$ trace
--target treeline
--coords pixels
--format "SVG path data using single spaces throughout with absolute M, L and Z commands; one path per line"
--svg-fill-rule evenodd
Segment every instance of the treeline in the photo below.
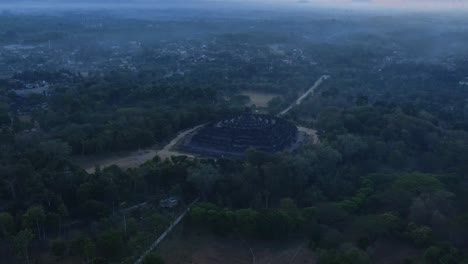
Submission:
M 320 252 L 320 263 L 352 263 L 358 258 L 367 263 L 375 257 L 369 251 L 377 242 L 393 240 L 422 252 L 428 262 L 443 259 L 448 263 L 462 263 L 465 257 L 463 250 L 468 232 L 464 206 L 468 200 L 462 193 L 467 180 L 457 174 L 389 173 L 368 173 L 375 168 L 357 168 L 354 161 L 341 149 L 336 149 L 328 143 L 307 148 L 296 155 L 282 154 L 271 156 L 250 150 L 246 161 L 219 160 L 215 161 L 191 161 L 182 157 L 164 161 L 154 160 L 137 169 L 123 171 L 114 166 L 88 175 L 66 162 L 64 153 L 55 151 L 59 148 L 50 142 L 39 147 L 27 146 L 17 149 L 15 155 L 20 155 L 22 163 L 5 166 L 7 155 L 3 154 L 3 171 L 7 172 L 0 184 L 3 201 L 9 201 L 6 212 L 2 213 L 2 242 L 10 257 L 14 255 L 14 241 L 23 241 L 17 249 L 18 259 L 25 259 L 27 251 L 20 250 L 36 248 L 34 241 L 46 246 L 59 258 L 78 256 L 87 261 L 119 261 L 138 254 L 147 242 L 168 224 L 167 215 L 150 211 L 142 218 L 141 212 L 127 216 L 125 224 L 122 215 L 114 215 L 119 209 L 152 197 L 156 201 L 165 195 L 176 194 L 188 201 L 197 195 L 212 204 L 200 204 L 191 211 L 190 223 L 201 228 L 208 228 L 218 235 L 241 235 L 242 237 L 281 240 L 307 237 L 311 246 Z M 70 223 L 77 220 L 98 223 L 92 234 L 81 227 L 82 234 L 70 236 Z M 108 252 L 121 252 L 117 256 Z
M 158 208 L 159 200 L 170 195 L 179 195 L 182 204 L 185 199 L 190 200 L 195 196 L 193 189 L 186 181 L 188 167 L 193 166 L 193 162 L 181 158 L 163 162 L 157 159 L 138 169 L 123 171 L 116 167 L 107 168 L 90 175 L 69 161 L 69 157 L 75 150 L 73 141 L 68 138 L 61 139 L 54 134 L 57 127 L 78 126 L 68 123 L 74 114 L 95 109 L 103 110 L 104 114 L 99 116 L 103 121 L 113 108 L 108 105 L 98 107 L 99 103 L 79 106 L 64 100 L 61 105 L 62 110 L 54 109 L 53 101 L 66 98 L 66 93 L 58 90 L 56 96 L 49 98 L 50 111 L 34 113 L 32 119 L 53 120 L 43 116 L 55 111 L 64 118 L 48 129 L 45 125 L 36 130 L 24 130 L 29 121 L 14 116 L 10 119 L 8 88 L 1 89 L 0 121 L 0 251 L 2 262 L 9 263 L 49 263 L 53 261 L 59 263 L 71 258 L 79 259 L 85 263 L 106 263 L 125 262 L 132 263 L 139 254 L 168 226 L 176 211 L 165 211 Z M 175 111 L 171 113 L 155 113 L 159 118 L 156 124 L 181 122 L 172 118 L 182 113 Z M 134 210 L 124 214 L 121 210 L 143 202 L 148 202 L 142 210 Z M 144 102 L 140 112 L 127 112 L 125 116 L 138 118 L 138 115 L 146 115 Z M 89 127 L 98 122 L 91 112 L 90 116 L 85 115 L 86 121 L 93 122 Z M 152 256 L 145 263 L 161 263 L 160 257 Z M 89 129 L 89 137 L 94 137 L 99 129 Z M 84 97 L 75 97 L 76 102 L 85 102 Z M 76 131 L 64 134 L 71 137 L 80 131 Z M 178 128 L 167 130 L 167 136 Z M 114 127 L 115 132 L 123 128 Z M 139 124 L 147 129 L 146 124 Z M 139 97 L 144 99 L 147 94 Z M 76 94 L 70 93 L 70 98 Z M 133 138 L 127 134 L 126 138 Z M 161 109 L 166 107 L 160 104 Z
M 295 111 L 298 116 L 311 117 L 316 117 L 321 113 L 329 108 L 351 108 L 356 106 L 375 105 L 384 105 L 401 108 L 404 113 L 412 116 L 417 115 L 422 115 L 435 121 L 441 126 L 453 129 L 463 129 L 468 116 L 467 105 L 465 99 L 468 95 L 468 91 L 465 86 L 459 85 L 459 81 L 465 78 L 466 61 L 456 61 L 456 70 L 448 69 L 442 65 L 410 63 L 411 62 L 390 64 L 378 71 L 371 64 L 365 67 L 353 68 L 331 73 L 332 77 L 321 85 L 317 92 L 318 96 L 309 98 Z
M 68 161 L 67 156 L 70 152 L 65 143 L 60 141 L 44 141 L 40 139 L 28 141 L 16 137 L 2 145 L 0 168 L 1 173 L 0 184 L 0 244 L 2 259 L 9 263 L 40 263 L 52 255 L 53 261 L 60 262 L 68 258 L 78 258 L 87 263 L 99 263 L 132 262 L 172 221 L 177 211 L 167 211 L 159 209 L 159 200 L 170 195 L 178 195 L 182 204 L 184 200 L 191 201 L 196 194 L 191 184 L 187 180 L 189 168 L 194 167 L 196 163 L 182 158 L 163 161 L 156 159 L 137 169 L 124 171 L 115 166 L 98 170 L 93 174 L 88 174 Z M 142 208 L 129 211 L 122 210 L 143 202 L 147 202 Z M 153 257 L 153 261 L 160 261 L 158 257 Z
M 375 105 L 360 106 L 344 110 L 336 109 L 323 110 L 315 124 L 322 129 L 321 138 L 329 142 L 343 154 L 353 165 L 370 171 L 374 170 L 379 171 L 385 168 L 398 171 L 416 171 L 444 173 L 444 174 L 455 173 L 463 176 L 467 171 L 466 161 L 468 157 L 468 133 L 461 130 L 448 130 L 433 116 L 424 112 L 411 112 L 394 105 L 376 103 Z M 356 166 L 356 160 L 360 160 L 360 164 Z
M 247 167 L 227 176 L 222 172 L 228 168 L 232 171 L 234 164 L 217 164 L 217 169 L 211 165 L 203 165 L 196 170 L 204 173 L 191 171 L 189 181 L 193 182 L 202 195 L 217 204 L 200 204 L 191 211 L 190 223 L 195 227 L 207 229 L 218 235 L 248 238 L 283 240 L 302 238 L 307 237 L 310 246 L 320 252 L 319 263 L 370 263 L 382 257 L 371 254 L 374 245 L 388 241 L 395 241 L 403 247 L 412 248 L 423 255 L 424 263 L 438 263 L 441 259 L 448 263 L 466 263 L 468 255 L 463 250 L 468 232 L 463 204 L 467 201 L 466 197 L 458 196 L 461 191 L 455 186 L 461 184 L 465 186 L 466 180 L 461 177 L 417 173 L 381 174 L 368 174 L 364 177 L 359 177 L 358 183 L 354 184 L 346 178 L 352 177 L 352 172 L 338 165 L 333 172 L 334 177 L 323 180 L 316 178 L 308 171 L 304 171 L 285 157 L 264 160 L 260 165 L 251 167 L 257 160 L 251 155 Z M 406 263 L 420 263 L 419 255 L 407 256 Z M 286 182 L 294 182 L 299 176 L 306 180 L 295 188 Z M 357 254 L 361 262 L 352 258 L 346 261 L 348 254 Z M 307 155 L 318 154 L 321 150 L 308 150 Z M 269 162 L 279 164 L 271 171 Z M 276 174 L 271 172 L 283 169 Z M 246 179 L 247 174 L 251 181 Z
M 205 199 L 217 205 L 203 205 L 192 212 L 193 225 L 209 227 L 217 234 L 228 235 L 242 234 L 243 236 L 267 239 L 288 239 L 303 234 L 308 236 L 311 246 L 321 250 L 322 263 L 346 263 L 347 254 L 359 254 L 367 264 L 369 260 L 378 262 L 380 256 L 372 255 L 372 248 L 386 241 L 395 241 L 403 247 L 414 249 L 418 254 L 407 256 L 406 263 L 465 263 L 467 256 L 463 249 L 467 246 L 468 227 L 466 220 L 468 197 L 466 193 L 468 166 L 468 132 L 461 130 L 453 130 L 449 120 L 442 120 L 426 111 L 406 109 L 396 104 L 380 102 L 372 104 L 367 102 L 342 109 L 334 108 L 323 108 L 314 124 L 320 131 L 321 144 L 303 149 L 294 155 L 284 154 L 269 156 L 253 151 L 248 152 L 246 163 L 219 161 L 215 164 L 198 168 L 203 172 L 193 174 L 191 179 L 201 178 L 204 185 L 195 185 Z M 284 210 L 284 201 L 294 205 L 295 210 Z M 353 249 L 351 253 L 342 247 Z M 247 222 L 249 227 L 243 227 Z
M 229 102 L 223 100 L 215 89 L 207 88 L 150 85 L 139 83 L 137 77 L 124 74 L 113 73 L 103 78 L 97 77 L 55 87 L 50 97 L 44 99 L 48 104 L 48 108 L 34 111 L 29 126 L 20 124 L 28 121 L 17 120 L 17 132 L 21 132 L 21 127 L 31 127 L 36 120 L 42 131 L 52 138 L 60 139 L 70 145 L 73 154 L 90 154 L 126 150 L 131 150 L 149 146 L 167 139 L 184 129 L 213 120 L 232 111 L 239 111 L 229 106 Z

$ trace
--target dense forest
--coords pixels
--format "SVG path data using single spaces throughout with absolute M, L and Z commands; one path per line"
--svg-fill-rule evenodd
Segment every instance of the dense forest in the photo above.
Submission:
M 62 64 L 56 69 L 29 69 L 38 63 L 23 59 L 10 60 L 14 53 L 9 50 L 0 56 L 9 66 L 24 63 L 13 75 L 0 78 L 0 259 L 2 263 L 133 263 L 191 202 L 199 199 L 181 225 L 186 232 L 212 233 L 216 236 L 276 241 L 306 240 L 308 248 L 317 253 L 317 264 L 379 263 L 379 256 L 373 253 L 376 245 L 399 245 L 389 250 L 416 252 L 400 259 L 404 264 L 468 264 L 468 100 L 468 86 L 462 83 L 468 69 L 468 58 L 462 47 L 453 54 L 433 55 L 435 43 L 414 40 L 411 33 L 417 31 L 426 41 L 432 30 L 443 32 L 445 24 L 433 28 L 431 22 L 414 18 L 418 23 L 399 28 L 383 18 L 335 19 L 278 18 L 270 20 L 234 19 L 222 22 L 183 18 L 177 21 L 118 18 L 108 15 L 71 15 L 65 24 L 56 23 L 64 17 L 32 16 L 26 22 L 11 14 L 3 14 L 0 19 L 0 43 L 11 45 L 18 41 L 25 45 L 42 43 L 49 51 L 47 39 L 66 51 L 66 60 L 102 63 L 101 58 L 117 53 L 114 41 L 132 47 L 117 60 L 127 68 L 105 64 L 102 70 L 69 69 Z M 271 93 L 276 97 L 265 107 L 252 109 L 276 114 L 310 86 L 323 73 L 331 76 L 315 93 L 285 116 L 290 121 L 319 131 L 320 144 L 307 144 L 295 152 L 270 155 L 249 149 L 245 160 L 215 159 L 193 159 L 183 156 L 162 160 L 157 157 L 136 168 L 97 167 L 95 173 L 88 173 L 73 162 L 73 157 L 133 150 L 160 145 L 174 137 L 179 131 L 245 110 L 247 99 L 237 94 L 246 89 Z M 25 97 L 17 91 L 27 84 L 40 85 L 50 85 L 49 93 Z M 161 33 L 154 40 L 140 39 L 142 44 L 128 44 L 125 34 L 142 38 L 135 28 L 141 28 L 143 33 Z M 174 209 L 160 208 L 159 200 L 173 196 L 178 197 L 182 204 Z M 466 39 L 464 28 L 454 27 L 446 36 L 458 44 Z M 143 263 L 165 263 L 158 254 L 150 254 Z M 97 38 L 74 52 L 75 39 L 88 40 Z M 359 26 L 363 31 L 350 31 L 352 26 Z M 36 23 L 39 30 L 25 30 Z M 107 37 L 112 43 L 102 44 Z M 192 33 L 199 27 L 201 34 Z M 69 30 L 68 34 L 53 33 Z M 162 33 L 171 35 L 163 40 Z

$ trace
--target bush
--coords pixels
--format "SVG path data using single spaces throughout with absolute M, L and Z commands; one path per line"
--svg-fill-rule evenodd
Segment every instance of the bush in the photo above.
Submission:
M 154 253 L 150 253 L 144 258 L 143 263 L 144 264 L 164 264 L 164 262 L 163 260 L 158 254 Z
M 67 247 L 66 242 L 61 239 L 55 239 L 50 242 L 50 249 L 53 255 L 57 257 L 63 257 L 65 254 Z

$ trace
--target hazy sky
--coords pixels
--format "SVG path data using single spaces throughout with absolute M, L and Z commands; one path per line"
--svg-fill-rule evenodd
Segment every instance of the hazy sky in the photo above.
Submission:
M 286 3 L 290 4 L 295 3 L 301 3 L 305 5 L 325 5 L 345 7 L 345 8 L 350 7 L 360 8 L 363 7 L 386 7 L 406 9 L 406 8 L 411 9 L 435 9 L 440 8 L 447 9 L 451 9 L 468 8 L 468 0 L 257 0 L 267 3 Z
M 393 9 L 399 9 L 442 10 L 448 9 L 455 10 L 468 10 L 468 0 L 0 0 L 0 5 L 5 4 L 11 4 L 15 5 L 22 4 L 23 6 L 34 5 L 40 5 L 53 2 L 58 2 L 69 5 L 86 2 L 92 5 L 104 5 L 110 7 L 117 5 L 158 5 L 172 5 L 190 7 L 205 4 L 203 5 L 213 6 L 225 4 L 234 6 L 244 4 L 258 4 L 266 6 L 284 5 L 290 7 L 296 7 L 303 8 L 321 6 L 331 7 L 363 9 L 368 8 Z

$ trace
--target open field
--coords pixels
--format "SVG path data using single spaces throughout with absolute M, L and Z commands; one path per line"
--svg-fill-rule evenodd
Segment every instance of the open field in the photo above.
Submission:
M 193 157 L 193 155 L 182 153 L 173 149 L 184 137 L 203 126 L 202 124 L 197 126 L 180 132 L 179 134 L 160 150 L 156 150 L 157 146 L 136 151 L 128 152 L 124 152 L 116 154 L 100 155 L 92 155 L 84 157 L 79 157 L 75 158 L 75 162 L 89 173 L 95 173 L 95 168 L 98 164 L 101 168 L 116 165 L 123 169 L 132 168 L 137 167 L 157 156 L 158 156 L 162 159 L 170 158 L 172 156 L 176 156 L 185 155 L 189 157 Z
M 258 107 L 266 107 L 268 106 L 268 102 L 272 100 L 274 98 L 279 96 L 278 94 L 253 91 L 244 91 L 239 94 L 241 95 L 248 96 L 250 99 L 250 105 L 255 105 Z
M 179 231 L 169 237 L 156 252 L 160 254 L 167 264 L 217 264 L 221 263 L 226 264 L 249 264 L 253 263 L 260 264 L 312 264 L 316 263 L 316 258 L 314 252 L 307 248 L 307 244 L 302 241 L 280 242 L 263 241 L 255 240 L 244 240 L 240 238 L 224 238 L 211 235 L 205 233 L 199 234 L 195 233 L 183 234 Z
M 77 157 L 74 159 L 75 163 L 84 169 L 89 173 L 94 173 L 96 165 L 102 168 L 107 167 L 112 165 L 116 165 L 123 169 L 131 168 L 139 166 L 145 162 L 154 158 L 157 154 L 157 150 L 149 148 L 130 152 L 115 153 L 102 155 L 90 155 L 83 157 Z

